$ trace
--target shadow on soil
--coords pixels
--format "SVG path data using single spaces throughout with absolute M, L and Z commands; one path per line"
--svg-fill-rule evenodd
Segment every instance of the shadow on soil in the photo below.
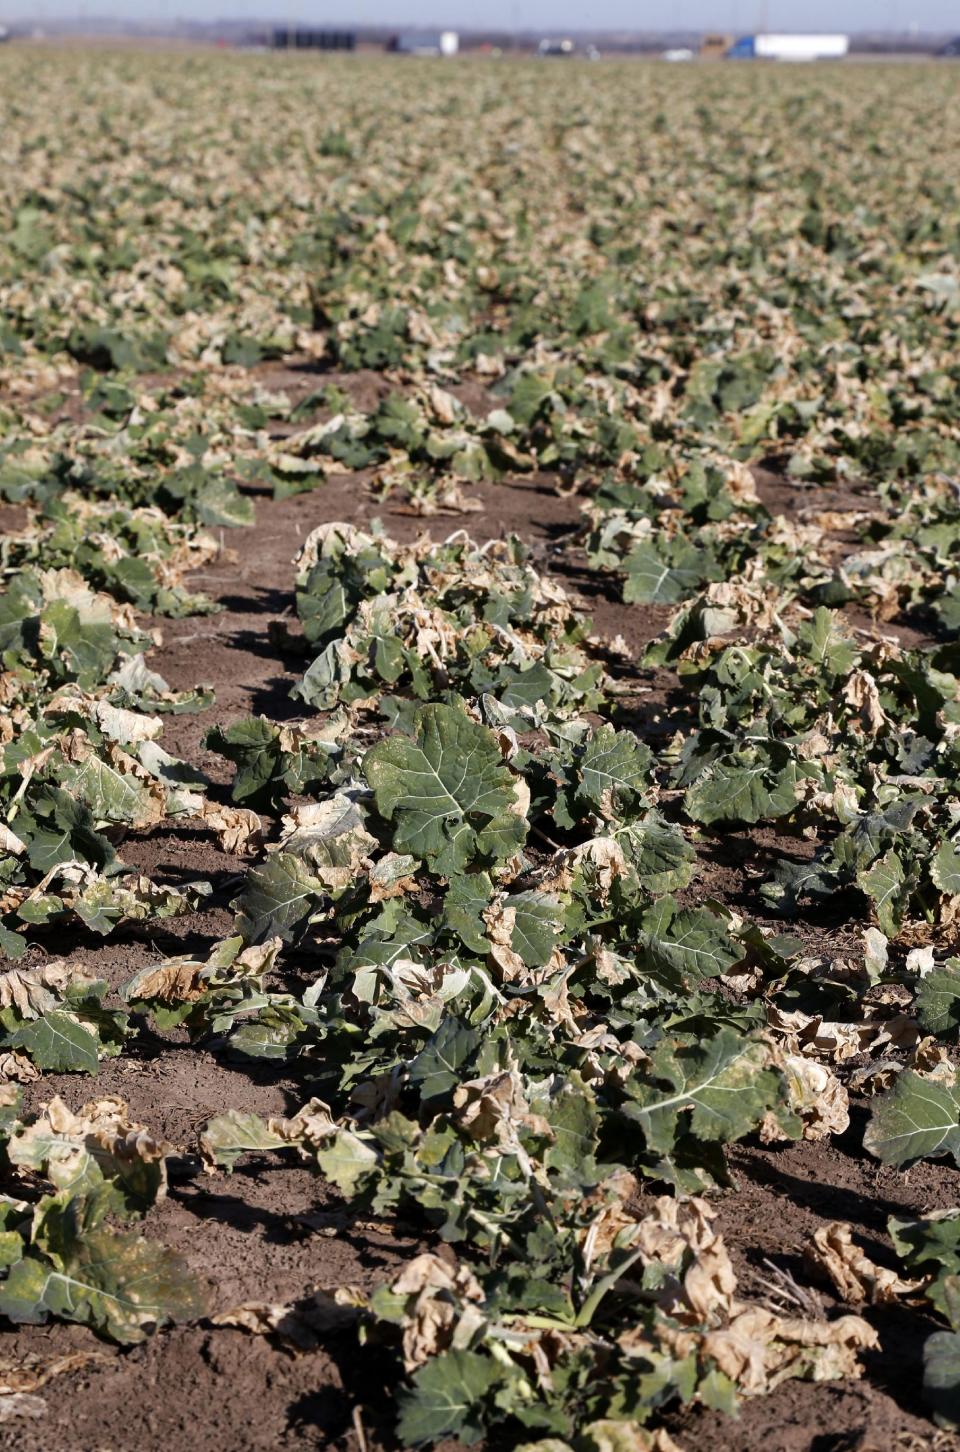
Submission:
M 779 1157 L 777 1148 L 748 1148 L 733 1157 L 737 1172 L 825 1219 L 850 1221 L 858 1226 L 858 1235 L 862 1238 L 864 1226 L 884 1235 L 888 1218 L 893 1215 L 903 1215 L 905 1208 L 904 1202 L 883 1198 L 870 1180 L 877 1163 L 870 1159 L 861 1145 L 869 1113 L 859 1106 L 851 1105 L 851 1126 L 833 1141 L 834 1147 L 842 1152 L 848 1163 L 839 1162 L 837 1175 L 829 1180 L 808 1178 L 790 1172 L 777 1163 Z M 890 1260 L 890 1250 L 882 1243 L 876 1242 L 868 1252 L 881 1260 Z M 835 1179 L 849 1177 L 861 1180 L 861 1185 L 837 1183 Z M 790 1151 L 791 1146 L 783 1146 L 782 1154 Z
M 265 614 L 280 616 L 294 612 L 294 597 L 291 589 L 282 589 L 275 587 L 257 587 L 248 594 L 242 595 L 229 594 L 218 596 L 218 602 L 225 610 L 242 616 Z

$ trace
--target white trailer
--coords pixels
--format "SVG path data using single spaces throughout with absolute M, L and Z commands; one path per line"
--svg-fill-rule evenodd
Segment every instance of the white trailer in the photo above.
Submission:
M 453 57 L 459 53 L 459 32 L 450 30 L 440 32 L 436 31 L 421 31 L 402 33 L 393 38 L 388 48 L 399 55 Z
M 785 61 L 808 61 L 843 58 L 849 52 L 849 37 L 844 34 L 808 34 L 770 33 L 756 35 L 754 39 L 754 52 L 757 58 Z

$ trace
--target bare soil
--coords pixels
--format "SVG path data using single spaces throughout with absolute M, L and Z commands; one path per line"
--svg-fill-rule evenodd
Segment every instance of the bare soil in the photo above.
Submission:
M 139 1348 L 118 1350 L 79 1326 L 25 1327 L 0 1331 L 0 1364 L 28 1354 L 46 1362 L 75 1351 L 93 1359 L 46 1386 L 47 1416 L 0 1426 L 0 1449 L 21 1452 L 149 1452 L 187 1445 L 195 1452 L 396 1448 L 390 1437 L 390 1368 L 346 1338 L 296 1356 L 271 1340 L 206 1324 L 160 1332 Z M 34 1107 L 58 1092 L 72 1107 L 104 1093 L 121 1094 L 135 1117 L 182 1148 L 185 1157 L 167 1199 L 148 1216 L 143 1230 L 181 1251 L 209 1285 L 216 1311 L 250 1300 L 289 1301 L 322 1286 L 377 1283 L 418 1244 L 412 1226 L 356 1221 L 317 1177 L 298 1165 L 252 1160 L 230 1177 L 194 1176 L 191 1160 L 203 1122 L 230 1107 L 270 1114 L 292 1112 L 304 1098 L 303 1088 L 284 1066 L 238 1064 L 188 1045 L 182 1036 L 146 1034 L 90 1081 L 47 1075 L 27 1096 Z M 362 476 L 343 476 L 284 502 L 258 495 L 256 529 L 228 534 L 226 553 L 191 582 L 224 605 L 220 615 L 162 623 L 163 643 L 155 662 L 174 688 L 213 684 L 217 703 L 202 716 L 170 718 L 163 744 L 226 784 L 225 764 L 201 744 L 208 727 L 254 711 L 278 719 L 304 719 L 289 693 L 305 663 L 279 654 L 269 634 L 273 623 L 294 623 L 291 562 L 310 528 L 337 518 L 364 525 L 379 514 L 391 535 L 409 540 L 425 529 L 436 539 L 463 527 L 480 540 L 514 531 L 582 598 L 603 638 L 625 637 L 632 657 L 661 629 L 670 611 L 623 605 L 584 570 L 572 540 L 581 501 L 559 496 L 547 479 L 471 487 L 485 511 L 460 518 L 417 519 L 373 500 Z M 847 1136 L 829 1143 L 737 1147 L 730 1156 L 739 1189 L 721 1198 L 718 1211 L 745 1293 L 761 1294 L 777 1269 L 810 1286 L 799 1247 L 819 1225 L 846 1218 L 870 1256 L 892 1264 L 885 1217 L 895 1211 L 917 1213 L 957 1204 L 957 1171 L 931 1163 L 903 1175 L 877 1166 L 860 1149 L 863 1125 L 856 1121 Z M 824 1384 L 787 1383 L 770 1396 L 746 1403 L 737 1422 L 697 1409 L 671 1415 L 667 1424 L 686 1452 L 830 1452 L 960 1448 L 960 1439 L 937 1432 L 922 1413 L 919 1357 L 927 1326 L 919 1311 L 866 1311 L 881 1335 L 881 1350 L 868 1356 L 862 1381 Z M 156 955 L 198 948 L 230 930 L 229 902 L 245 863 L 222 852 L 207 832 L 165 829 L 129 836 L 122 855 L 167 882 L 209 879 L 215 888 L 213 911 L 144 931 L 124 928 L 107 942 L 81 932 L 48 947 L 87 963 L 115 986 Z M 754 889 L 757 865 L 771 852 L 810 850 L 801 840 L 755 831 L 706 841 L 696 892 L 761 911 Z M 635 672 L 625 715 L 635 729 L 653 738 L 675 728 L 670 672 Z M 257 381 L 303 395 L 325 380 L 302 370 L 273 368 Z M 802 508 L 807 498 L 784 480 L 764 474 L 761 489 L 780 513 Z M 790 923 L 828 952 L 844 951 L 843 924 Z M 384 381 L 374 377 L 356 380 L 358 391 L 373 393 Z M 833 1303 L 827 1287 L 818 1287 L 829 1310 Z

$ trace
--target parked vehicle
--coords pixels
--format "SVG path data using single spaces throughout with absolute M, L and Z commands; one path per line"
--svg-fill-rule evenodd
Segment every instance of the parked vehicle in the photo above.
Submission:
M 451 57 L 459 52 L 459 32 L 447 30 L 401 33 L 392 39 L 388 47 L 391 52 L 406 55 Z
M 844 34 L 809 34 L 765 33 L 742 37 L 726 51 L 726 59 L 761 59 L 794 62 L 843 58 L 849 51 L 849 37 Z

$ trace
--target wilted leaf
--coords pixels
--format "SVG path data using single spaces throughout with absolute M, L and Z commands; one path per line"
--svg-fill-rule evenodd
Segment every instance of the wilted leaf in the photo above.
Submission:
M 856 1305 L 866 1303 L 874 1305 L 896 1301 L 898 1297 L 915 1293 L 921 1285 L 921 1281 L 905 1281 L 890 1269 L 876 1265 L 854 1241 L 850 1225 L 844 1222 L 832 1222 L 815 1231 L 805 1251 L 805 1258 L 810 1266 L 830 1279 L 841 1300 Z
M 45 1238 L 47 1254 L 30 1253 L 11 1268 L 5 1281 L 0 1284 L 0 1312 L 17 1323 L 43 1323 L 50 1314 L 68 1320 L 86 1323 L 123 1344 L 140 1341 L 156 1327 L 170 1321 L 195 1319 L 204 1313 L 204 1298 L 179 1255 L 134 1234 L 102 1227 L 82 1234 L 50 1232 Z

